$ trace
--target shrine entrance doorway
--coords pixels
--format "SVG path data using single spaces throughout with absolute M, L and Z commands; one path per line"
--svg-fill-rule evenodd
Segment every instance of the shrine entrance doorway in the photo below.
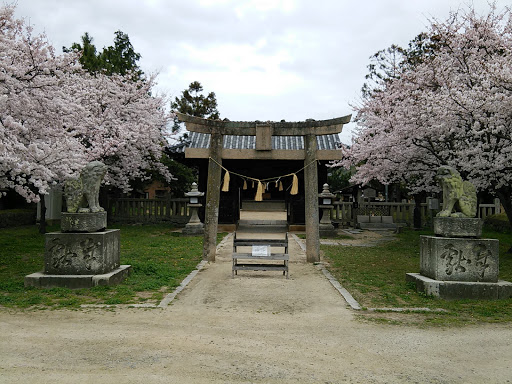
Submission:
M 228 160 L 223 160 L 223 166 L 230 174 L 229 190 L 225 192 L 221 190 L 219 204 L 219 214 L 218 223 L 223 229 L 232 230 L 241 218 L 242 211 L 266 211 L 271 212 L 284 211 L 284 217 L 279 220 L 285 220 L 287 225 L 294 230 L 305 230 L 305 213 L 304 166 L 304 161 L 298 160 Z M 327 182 L 327 161 L 317 161 L 318 181 L 317 189 L 321 190 L 322 185 Z M 199 184 L 199 190 L 207 191 L 207 172 L 201 172 Z M 262 201 L 255 201 L 257 190 L 257 183 L 255 179 L 263 181 Z M 298 189 L 296 194 L 291 194 L 293 179 L 293 174 L 297 175 Z M 222 181 L 226 171 L 223 168 L 221 177 Z M 237 175 L 247 176 L 246 178 Z

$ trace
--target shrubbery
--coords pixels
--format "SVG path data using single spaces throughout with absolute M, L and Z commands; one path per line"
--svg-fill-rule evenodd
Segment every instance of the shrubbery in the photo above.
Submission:
M 10 210 L 0 210 L 0 228 L 2 228 L 18 226 L 36 224 L 36 210 L 32 209 L 12 209 Z
M 501 214 L 491 215 L 486 217 L 485 220 L 485 225 L 499 232 L 511 232 L 512 228 L 505 213 L 499 213 Z

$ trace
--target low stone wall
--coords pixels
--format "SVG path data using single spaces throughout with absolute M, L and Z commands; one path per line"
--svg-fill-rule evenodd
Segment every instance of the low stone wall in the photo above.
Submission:
M 125 223 L 129 224 L 142 223 L 158 223 L 163 222 L 178 226 L 185 226 L 188 222 L 190 218 L 190 214 L 187 205 L 188 199 L 184 198 L 174 199 L 143 199 L 122 198 L 109 200 L 107 211 L 109 223 Z
M 396 229 L 397 225 L 393 221 L 393 216 L 377 216 L 357 215 L 357 222 L 358 226 L 362 229 L 368 229 L 383 228 Z

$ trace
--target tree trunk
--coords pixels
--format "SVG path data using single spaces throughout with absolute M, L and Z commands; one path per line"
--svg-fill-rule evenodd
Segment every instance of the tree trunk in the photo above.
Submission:
M 512 188 L 510 187 L 504 187 L 496 191 L 497 196 L 499 199 L 504 209 L 508 219 L 510 227 L 512 228 L 512 203 L 511 199 L 512 195 Z M 508 253 L 512 253 L 512 247 L 506 252 Z
M 414 195 L 415 207 L 414 206 L 413 219 L 413 227 L 418 230 L 422 228 L 421 215 L 421 204 L 423 200 L 425 193 L 421 193 Z
M 511 199 L 512 191 L 508 187 L 506 188 L 502 188 L 496 191 L 497 196 L 499 199 L 504 209 L 507 216 L 507 218 L 512 228 L 512 203 Z
M 45 195 L 41 194 L 40 195 L 40 218 L 39 233 L 44 234 L 46 233 L 46 210 L 45 199 Z

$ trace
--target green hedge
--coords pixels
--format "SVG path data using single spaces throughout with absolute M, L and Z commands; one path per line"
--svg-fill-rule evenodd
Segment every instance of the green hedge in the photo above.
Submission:
M 485 225 L 490 228 L 499 232 L 512 232 L 512 229 L 505 213 L 500 213 L 502 214 L 491 215 L 486 217 L 485 220 Z
M 36 210 L 32 209 L 12 209 L 10 210 L 0 210 L 0 228 L 3 228 L 19 226 L 35 224 L 36 222 Z

